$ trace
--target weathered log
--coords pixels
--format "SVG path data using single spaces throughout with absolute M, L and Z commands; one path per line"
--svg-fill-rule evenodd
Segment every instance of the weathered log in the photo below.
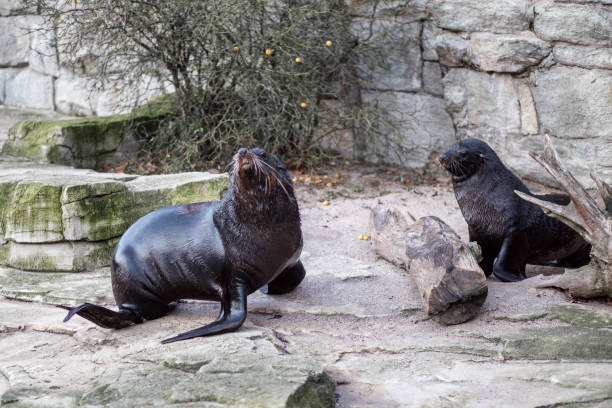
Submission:
M 605 296 L 612 297 L 612 188 L 604 182 L 591 170 L 590 174 L 597 186 L 598 191 L 603 201 L 602 207 L 573 176 L 560 160 L 548 135 L 545 135 L 545 148 L 542 156 L 531 152 L 530 156 L 544 167 L 567 193 L 572 201 L 567 205 L 558 205 L 535 198 L 516 191 L 520 197 L 541 207 L 545 213 L 558 219 L 574 229 L 592 245 L 591 262 L 587 265 L 576 270 L 569 270 L 555 278 L 544 283 L 539 287 L 555 287 L 566 290 L 574 297 L 588 298 Z
M 409 226 L 404 217 L 396 210 L 372 209 L 370 222 L 373 245 L 376 252 L 381 256 L 394 264 L 405 268 L 413 278 L 424 303 L 425 314 L 442 324 L 455 324 L 462 323 L 474 317 L 479 311 L 487 296 L 487 285 L 486 278 L 472 251 L 448 225 L 436 217 L 424 217 Z

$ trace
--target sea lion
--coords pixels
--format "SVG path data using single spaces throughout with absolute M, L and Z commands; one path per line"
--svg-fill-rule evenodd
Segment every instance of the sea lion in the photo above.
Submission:
M 448 151 L 439 157 L 439 161 L 452 175 L 452 182 L 456 198 L 462 213 L 468 225 L 470 241 L 475 241 L 481 246 L 483 258 L 480 265 L 487 277 L 492 273 L 503 282 L 525 280 L 525 264 L 564 266 L 574 268 L 585 265 L 589 262 L 591 246 L 580 235 L 560 221 L 548 216 L 537 206 L 521 199 L 514 191 L 520 191 L 543 200 L 565 205 L 570 201 L 569 195 L 559 194 L 533 195 L 527 188 L 512 172 L 505 167 L 497 155 L 486 142 L 476 139 L 465 139 L 451 146 Z
M 260 148 L 249 150 L 242 148 L 234 155 L 230 172 L 231 184 L 221 201 L 177 205 L 155 211 L 141 218 L 128 228 L 119 241 L 111 262 L 111 278 L 114 297 L 119 310 L 115 311 L 87 303 L 73 308 L 65 307 L 69 312 L 64 321 L 76 314 L 105 328 L 120 328 L 165 316 L 171 309 L 171 303 L 180 299 L 196 299 L 220 301 L 222 306 L 216 321 L 202 327 L 162 341 L 166 343 L 203 336 L 213 335 L 236 330 L 243 324 L 247 314 L 247 295 L 264 286 L 263 291 L 268 294 L 282 294 L 292 291 L 304 278 L 305 270 L 299 259 L 303 244 L 299 211 L 292 184 L 285 168 L 277 158 Z

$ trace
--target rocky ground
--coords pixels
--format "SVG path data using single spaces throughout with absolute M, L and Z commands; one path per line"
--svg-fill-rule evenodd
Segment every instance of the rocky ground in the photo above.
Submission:
M 87 301 L 113 306 L 108 267 L 81 273 L 28 272 L 0 267 L 0 406 L 13 407 L 316 407 L 438 407 L 612 407 L 612 305 L 603 301 L 577 302 L 554 290 L 535 288 L 548 274 L 560 272 L 551 268 L 531 268 L 529 279 L 519 283 L 502 283 L 490 278 L 488 297 L 479 315 L 471 321 L 457 326 L 442 326 L 424 317 L 414 283 L 405 272 L 376 257 L 370 241 L 358 239 L 359 235 L 369 235 L 369 210 L 375 206 L 399 208 L 409 218 L 438 215 L 466 239 L 467 230 L 448 183 L 419 185 L 414 175 L 368 167 L 338 165 L 317 171 L 322 181 L 305 185 L 303 175 L 297 182 L 305 245 L 302 257 L 308 276 L 293 293 L 281 296 L 250 295 L 248 320 L 238 332 L 164 345 L 160 340 L 207 323 L 217 317 L 217 303 L 185 301 L 164 318 L 117 331 L 102 329 L 78 317 L 62 324 L 65 312 L 56 304 L 73 305 Z
M 173 313 L 158 320 L 118 331 L 101 329 L 78 317 L 62 324 L 64 312 L 53 304 L 75 304 L 87 301 L 113 305 L 107 268 L 85 273 L 36 273 L 0 268 L 0 384 L 1 404 L 11 407 L 124 406 L 233 406 L 256 407 L 289 406 L 330 406 L 334 398 L 340 407 L 607 407 L 612 403 L 612 341 L 612 306 L 603 302 L 573 302 L 555 290 L 534 288 L 547 277 L 538 274 L 520 283 L 505 283 L 489 280 L 489 296 L 478 318 L 464 324 L 446 327 L 424 318 L 411 276 L 375 256 L 370 241 L 358 240 L 359 234 L 367 235 L 370 208 L 374 206 L 396 207 L 415 218 L 433 214 L 443 219 L 465 237 L 466 229 L 449 186 L 406 186 L 364 167 L 340 171 L 339 183 L 332 187 L 299 186 L 305 247 L 302 257 L 308 276 L 292 294 L 272 297 L 257 293 L 249 297 L 249 318 L 239 332 L 161 346 L 160 340 L 211 321 L 217 314 L 218 304 L 192 301 L 179 304 Z M 337 384 L 333 395 L 329 377 Z

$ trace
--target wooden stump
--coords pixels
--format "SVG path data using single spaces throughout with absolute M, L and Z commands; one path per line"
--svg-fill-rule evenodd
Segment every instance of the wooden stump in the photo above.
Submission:
M 409 226 L 404 217 L 396 210 L 373 209 L 371 213 L 370 222 L 374 250 L 381 256 L 394 264 L 405 268 L 414 279 L 424 303 L 424 310 L 426 314 L 442 324 L 458 324 L 473 318 L 479 311 L 487 296 L 487 285 L 486 278 L 472 251 L 448 225 L 436 217 L 424 217 Z
M 584 298 L 605 297 L 612 297 L 612 187 L 599 178 L 595 172 L 591 170 L 591 178 L 595 181 L 601 200 L 601 204 L 596 201 L 574 177 L 561 161 L 554 148 L 549 136 L 545 134 L 545 148 L 542 154 L 529 153 L 533 158 L 545 168 L 571 198 L 571 202 L 567 205 L 559 205 L 538 199 L 515 190 L 515 193 L 525 200 L 540 206 L 545 213 L 558 219 L 574 229 L 592 245 L 591 256 L 591 263 L 577 270 L 568 270 L 563 274 L 539 286 L 544 287 L 556 287 L 567 291 L 571 296 Z

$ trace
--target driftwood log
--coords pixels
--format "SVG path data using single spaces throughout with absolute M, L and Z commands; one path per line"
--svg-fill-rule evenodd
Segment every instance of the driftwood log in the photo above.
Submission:
M 370 223 L 373 245 L 376 252 L 381 256 L 394 264 L 405 268 L 413 278 L 424 303 L 424 310 L 427 315 L 442 324 L 458 324 L 473 318 L 478 312 L 487 297 L 487 285 L 486 278 L 472 251 L 448 225 L 436 217 L 424 217 L 409 226 L 404 217 L 396 210 L 373 209 L 371 213 Z
M 515 191 L 520 197 L 541 207 L 545 213 L 558 219 L 574 229 L 592 245 L 590 264 L 575 270 L 567 270 L 564 274 L 546 282 L 540 287 L 555 287 L 568 291 L 573 297 L 588 298 L 607 296 L 612 298 L 612 188 L 604 182 L 592 170 L 590 176 L 595 181 L 599 194 L 603 201 L 603 206 L 599 204 L 573 176 L 560 160 L 549 138 L 546 134 L 544 152 L 540 155 L 533 153 L 529 154 L 547 170 L 571 198 L 571 202 L 567 205 L 558 205 Z

